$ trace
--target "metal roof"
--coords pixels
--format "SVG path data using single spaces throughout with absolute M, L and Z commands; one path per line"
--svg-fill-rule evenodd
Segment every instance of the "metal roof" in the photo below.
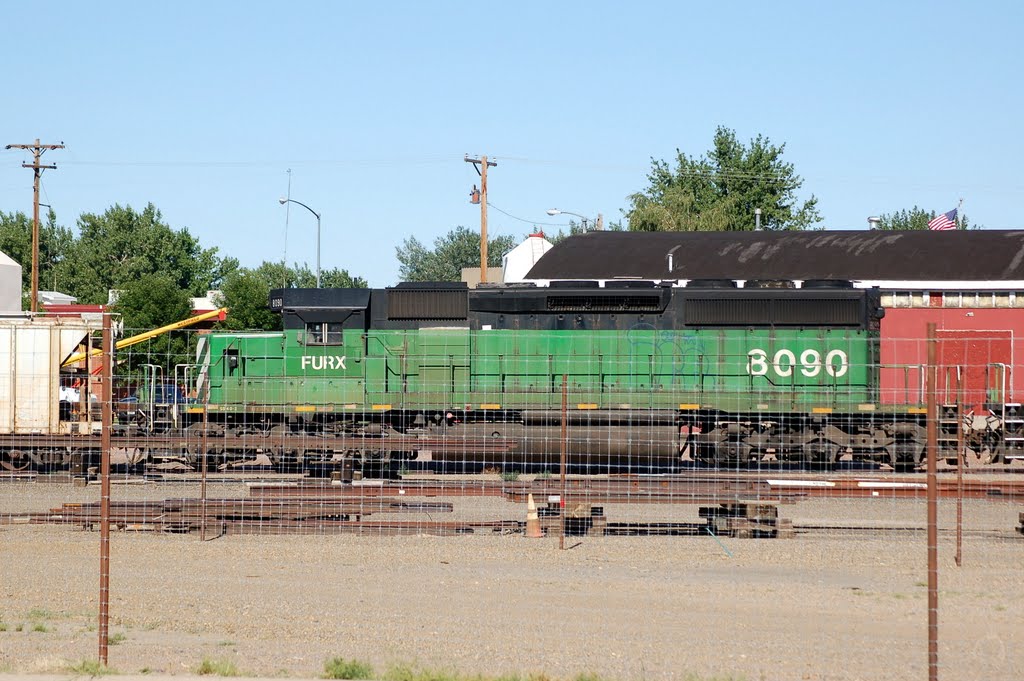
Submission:
M 527 279 L 609 279 L 619 277 L 651 279 L 747 279 L 940 280 L 973 281 L 1024 280 L 1024 231 L 996 230 L 902 231 L 876 231 L 684 232 L 632 232 L 596 231 L 569 237 L 546 253 L 528 273 Z

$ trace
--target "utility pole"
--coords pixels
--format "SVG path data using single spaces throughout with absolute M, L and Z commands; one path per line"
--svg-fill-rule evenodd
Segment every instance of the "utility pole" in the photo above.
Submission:
M 487 263 L 488 259 L 487 248 L 487 168 L 497 166 L 497 162 L 489 161 L 486 155 L 476 158 L 471 158 L 466 154 L 464 161 L 473 164 L 481 178 L 480 198 L 481 212 L 481 243 L 480 248 L 481 262 L 480 283 L 487 283 Z
M 42 145 L 38 137 L 33 144 L 14 144 L 6 145 L 6 149 L 14 149 L 31 150 L 33 154 L 33 164 L 23 163 L 22 168 L 32 168 L 34 172 L 34 186 L 32 248 L 32 277 L 31 300 L 31 312 L 37 312 L 38 304 L 39 215 L 39 207 L 40 181 L 43 169 L 56 169 L 57 165 L 42 165 L 40 162 L 42 154 L 47 150 L 64 149 L 64 144 L 50 145 Z

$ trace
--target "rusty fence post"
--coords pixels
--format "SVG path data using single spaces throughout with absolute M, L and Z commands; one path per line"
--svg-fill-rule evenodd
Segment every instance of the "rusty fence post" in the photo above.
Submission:
M 100 532 L 100 581 L 98 630 L 99 642 L 99 663 L 106 667 L 108 659 L 109 627 L 110 527 L 110 453 L 111 443 L 113 387 L 112 382 L 114 354 L 110 312 L 104 312 L 102 330 L 102 349 L 103 363 L 101 371 L 101 379 L 104 389 L 104 399 L 102 405 L 101 428 L 101 464 L 100 469 L 101 481 Z
M 956 395 L 957 409 L 957 500 L 956 523 L 956 544 L 955 563 L 957 567 L 961 567 L 962 563 L 963 510 L 964 481 L 963 477 L 964 469 L 964 460 L 966 456 L 966 448 L 963 423 L 964 409 L 963 410 L 964 393 L 960 370 L 958 366 Z
M 203 413 L 203 431 L 200 445 L 203 449 L 199 458 L 201 469 L 201 522 L 200 535 L 201 541 L 205 541 L 207 536 L 207 499 L 208 437 L 209 428 L 208 417 L 208 404 L 205 403 Z
M 927 442 L 927 562 L 928 584 L 928 667 L 929 681 L 938 681 L 938 577 L 937 554 L 937 448 L 938 431 L 936 345 L 936 324 L 930 322 L 927 326 L 927 381 L 926 390 L 927 408 L 926 412 Z
M 567 455 L 567 412 L 568 408 L 567 395 L 567 374 L 563 374 L 562 389 L 561 437 L 560 456 L 560 495 L 559 499 L 560 507 L 561 526 L 559 548 L 564 551 L 565 530 L 566 522 L 566 477 Z

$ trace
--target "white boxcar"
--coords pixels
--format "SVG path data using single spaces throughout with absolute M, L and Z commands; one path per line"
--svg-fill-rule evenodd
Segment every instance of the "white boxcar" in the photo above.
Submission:
M 11 317 L 0 319 L 0 434 L 57 434 L 61 432 L 60 415 L 60 401 L 61 395 L 60 368 L 63 361 L 83 343 L 87 335 L 98 327 L 98 323 L 77 318 L 43 318 Z

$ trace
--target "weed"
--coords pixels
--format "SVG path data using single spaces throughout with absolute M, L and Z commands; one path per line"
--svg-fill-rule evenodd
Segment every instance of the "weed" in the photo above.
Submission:
M 371 664 L 357 660 L 347 660 L 341 657 L 337 657 L 325 661 L 323 678 L 330 679 L 369 679 L 373 678 L 373 670 Z
M 994 607 L 995 611 L 1000 612 L 1006 611 L 1006 606 L 1001 604 L 999 604 Z
M 78 675 L 89 676 L 93 677 L 98 676 L 115 674 L 119 673 L 114 669 L 102 664 L 98 660 L 92 659 L 83 659 L 76 663 L 70 664 L 66 667 L 67 671 Z
M 195 672 L 199 675 L 213 675 L 225 677 L 230 677 L 239 676 L 240 673 L 235 664 L 228 660 L 212 660 L 208 658 L 204 658 Z
M 49 633 L 50 629 L 44 624 L 40 622 L 33 624 L 31 631 L 41 633 Z
M 520 476 L 520 472 L 515 470 L 510 471 L 504 471 L 500 473 L 500 477 L 502 481 L 509 482 L 514 482 L 518 480 Z
M 18 624 L 15 628 L 15 631 L 18 632 L 22 632 L 23 630 L 23 626 L 22 624 Z
M 139 674 L 146 675 L 152 673 L 152 669 L 148 667 L 144 667 L 140 670 Z
M 238 644 L 236 642 L 229 640 L 224 640 L 219 642 L 218 641 L 218 646 L 225 647 L 230 647 L 235 646 Z
M 125 634 L 121 632 L 118 632 L 113 635 L 108 636 L 108 645 L 118 645 L 126 640 L 127 638 Z
M 928 587 L 928 583 L 923 581 L 918 581 L 913 585 L 916 587 L 920 587 L 924 588 Z
M 55 618 L 57 615 L 51 611 L 41 608 L 31 608 L 26 615 L 27 619 L 38 620 L 46 620 Z
M 0 632 L 6 632 L 8 629 L 7 624 L 3 622 L 0 622 Z
M 536 479 L 546 480 L 552 478 L 552 474 L 551 471 L 545 469 L 536 476 Z
M 467 681 L 456 672 L 417 669 L 406 665 L 398 665 L 390 668 L 383 677 L 384 681 Z M 483 677 L 479 677 L 478 681 L 483 681 Z

